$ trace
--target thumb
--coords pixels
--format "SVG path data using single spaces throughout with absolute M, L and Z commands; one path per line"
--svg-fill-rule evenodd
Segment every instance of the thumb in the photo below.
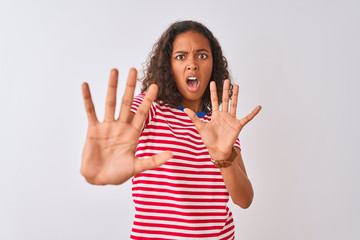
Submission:
M 204 123 L 201 121 L 200 120 L 194 112 L 190 109 L 189 108 L 185 108 L 184 111 L 187 114 L 194 124 L 198 131 L 201 129 Z
M 135 161 L 135 175 L 137 175 L 146 170 L 149 170 L 160 166 L 166 162 L 167 160 L 171 159 L 173 155 L 172 152 L 168 151 L 166 151 L 152 156 L 148 158 L 138 159 L 138 157 Z

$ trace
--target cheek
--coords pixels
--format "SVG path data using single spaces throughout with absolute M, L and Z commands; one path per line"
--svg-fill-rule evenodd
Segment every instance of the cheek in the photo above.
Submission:
M 171 69 L 173 77 L 174 78 L 179 78 L 180 76 L 181 71 L 180 70 L 180 66 L 177 64 L 171 63 Z
M 213 64 L 209 64 L 207 68 L 207 74 L 209 77 L 210 78 L 212 74 L 213 68 Z
M 212 73 L 213 67 L 213 64 L 211 64 L 209 68 L 209 72 L 211 76 Z
M 180 86 L 181 88 L 181 81 L 182 77 L 181 73 L 178 68 L 175 67 L 177 66 L 172 65 L 171 72 L 173 80 L 175 83 L 178 89 L 179 89 Z

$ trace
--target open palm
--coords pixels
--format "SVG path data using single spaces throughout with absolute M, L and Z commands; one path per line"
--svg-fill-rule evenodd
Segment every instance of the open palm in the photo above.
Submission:
M 207 148 L 212 159 L 217 160 L 225 160 L 230 156 L 233 146 L 240 132 L 245 125 L 254 118 L 261 109 L 261 106 L 257 106 L 249 115 L 241 119 L 236 119 L 236 111 L 239 88 L 235 84 L 229 112 L 229 91 L 230 81 L 225 79 L 223 90 L 222 108 L 220 111 L 217 95 L 215 82 L 210 82 L 210 88 L 212 108 L 212 117 L 210 122 L 205 123 L 200 120 L 192 110 L 188 109 L 184 110 L 194 123 L 203 141 Z
M 130 111 L 136 84 L 136 77 L 137 73 L 135 69 L 130 70 L 124 95 L 122 100 L 119 118 L 115 119 L 116 94 L 118 79 L 118 70 L 112 69 L 110 76 L 108 90 L 106 99 L 105 118 L 103 122 L 99 122 L 96 115 L 88 84 L 84 83 L 82 86 L 82 90 L 88 121 L 88 127 L 86 140 L 83 151 L 81 170 L 82 174 L 89 183 L 98 185 L 111 184 L 120 184 L 143 171 L 159 166 L 172 157 L 172 153 L 167 151 L 145 159 L 138 159 L 135 154 L 140 134 L 149 109 L 157 94 L 157 86 L 152 84 L 146 94 L 144 100 L 138 109 L 135 115 Z

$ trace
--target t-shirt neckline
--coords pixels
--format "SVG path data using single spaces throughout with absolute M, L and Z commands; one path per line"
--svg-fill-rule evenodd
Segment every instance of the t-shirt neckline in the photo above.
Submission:
M 195 113 L 197 116 L 198 117 L 203 117 L 207 114 L 206 113 L 205 111 L 201 111 L 203 112 Z M 177 105 L 177 108 L 184 112 L 184 107 L 179 105 L 178 107 Z

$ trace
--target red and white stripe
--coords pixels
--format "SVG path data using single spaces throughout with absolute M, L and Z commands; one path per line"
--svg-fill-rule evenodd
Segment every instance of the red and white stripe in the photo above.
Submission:
M 131 235 L 131 239 L 234 239 L 234 226 L 232 214 L 227 205 L 229 198 L 220 170 L 211 163 L 209 154 L 198 132 L 189 117 L 182 111 L 159 100 L 152 104 L 141 135 L 137 149 L 136 156 L 140 158 L 147 157 L 166 150 L 172 151 L 173 157 L 160 167 L 143 172 L 132 179 L 132 193 L 136 211 Z M 135 113 L 144 98 L 144 94 L 139 94 L 134 100 L 131 111 Z M 199 118 L 204 122 L 209 122 L 211 118 L 211 113 Z M 238 139 L 234 146 L 240 147 Z

